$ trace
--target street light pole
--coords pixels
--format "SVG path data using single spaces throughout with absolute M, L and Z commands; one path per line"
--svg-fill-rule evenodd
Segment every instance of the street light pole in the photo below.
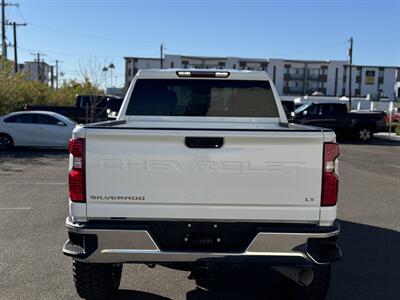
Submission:
M 349 55 L 349 108 L 351 111 L 352 105 L 352 68 L 353 50 L 353 37 L 351 37 L 349 41 L 350 42 Z

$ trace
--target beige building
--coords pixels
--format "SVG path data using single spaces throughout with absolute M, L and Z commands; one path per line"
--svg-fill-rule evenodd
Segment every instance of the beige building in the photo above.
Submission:
M 184 69 L 188 68 L 221 69 L 255 70 L 268 72 L 274 82 L 279 94 L 291 96 L 316 94 L 330 96 L 349 96 L 349 69 L 347 61 L 333 60 L 304 60 L 253 58 L 174 55 L 166 54 L 163 60 L 163 68 L 177 68 Z M 397 91 L 395 87 L 400 75 L 400 67 L 385 66 L 353 65 L 352 70 L 352 96 L 364 97 L 370 94 L 379 94 L 388 98 L 394 98 Z M 125 57 L 125 87 L 129 85 L 138 70 L 143 69 L 161 68 L 161 62 L 159 58 Z

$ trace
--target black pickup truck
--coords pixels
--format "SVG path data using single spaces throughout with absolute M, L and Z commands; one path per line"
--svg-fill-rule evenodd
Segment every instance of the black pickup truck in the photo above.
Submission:
M 364 142 L 369 142 L 372 138 L 374 133 L 380 131 L 385 127 L 384 120 L 385 112 L 348 112 L 346 103 L 308 103 L 297 108 L 291 115 L 290 121 L 296 123 L 327 128 L 334 130 L 338 137 L 347 137 L 356 138 Z
M 50 111 L 58 113 L 63 115 L 80 123 L 88 123 L 91 119 L 96 122 L 101 121 L 107 120 L 109 115 L 115 115 L 118 113 L 119 109 L 122 104 L 123 98 L 107 95 L 77 95 L 76 100 L 75 106 L 54 106 L 32 105 L 27 105 L 23 108 L 26 110 L 31 110 Z M 91 108 L 94 103 L 94 109 Z M 92 113 L 95 115 L 91 118 Z

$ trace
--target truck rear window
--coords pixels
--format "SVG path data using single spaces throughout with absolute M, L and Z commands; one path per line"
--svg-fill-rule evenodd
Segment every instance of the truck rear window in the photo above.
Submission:
M 136 81 L 125 115 L 157 116 L 199 116 L 222 117 L 279 117 L 278 111 L 269 81 L 263 81 L 228 80 L 188 79 L 140 79 Z

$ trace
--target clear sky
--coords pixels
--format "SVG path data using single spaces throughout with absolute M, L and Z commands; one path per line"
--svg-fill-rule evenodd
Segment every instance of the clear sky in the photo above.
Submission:
M 235 0 L 141 0 L 99 0 L 14 0 L 20 4 L 19 8 L 7 7 L 7 17 L 10 21 L 27 22 L 28 26 L 18 28 L 19 61 L 33 60 L 31 53 L 39 51 L 48 55 L 43 58 L 50 63 L 56 59 L 62 60 L 61 68 L 68 78 L 81 76 L 79 64 L 85 64 L 89 60 L 95 60 L 102 65 L 112 62 L 116 65 L 115 75 L 119 84 L 123 84 L 124 72 L 124 56 L 142 56 L 159 57 L 160 42 L 165 44 L 167 54 L 205 55 L 303 59 L 347 59 L 348 37 L 354 36 L 354 63 L 360 64 L 400 66 L 400 0 L 321 0 L 317 1 L 265 0 Z M 7 28 L 8 39 L 12 41 L 12 27 Z M 9 57 L 12 58 L 12 48 L 9 48 Z

